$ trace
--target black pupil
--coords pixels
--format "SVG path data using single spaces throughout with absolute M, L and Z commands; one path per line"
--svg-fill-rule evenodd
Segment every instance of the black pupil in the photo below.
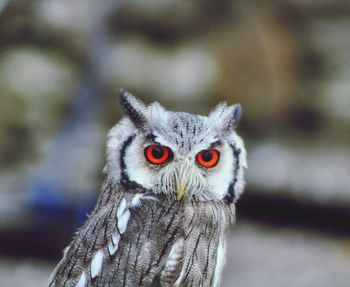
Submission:
M 207 151 L 203 151 L 202 156 L 203 161 L 208 162 L 210 162 L 212 160 L 213 156 L 213 155 L 212 151 L 206 150 Z
M 156 147 L 154 148 L 153 148 L 152 152 L 152 156 L 157 159 L 159 159 L 163 157 L 164 156 L 164 152 L 162 148 L 160 147 Z

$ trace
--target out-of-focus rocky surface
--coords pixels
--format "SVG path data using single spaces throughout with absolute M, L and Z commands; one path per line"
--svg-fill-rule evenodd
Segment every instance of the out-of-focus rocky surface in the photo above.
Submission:
M 77 213 L 86 210 L 79 205 L 81 198 L 90 197 L 102 182 L 103 152 L 106 132 L 121 117 L 115 94 L 118 87 L 127 89 L 148 103 L 156 99 L 170 109 L 207 114 L 218 101 L 240 102 L 245 109 L 239 131 L 246 141 L 248 150 L 247 192 L 253 200 L 254 196 L 264 196 L 267 200 L 282 197 L 285 201 L 343 210 L 350 209 L 350 53 L 350 3 L 342 0 L 302 1 L 298 0 L 264 1 L 159 1 L 109 1 L 105 2 L 76 0 L 71 1 L 51 0 L 28 1 L 15 0 L 0 2 L 0 229 L 15 230 L 33 224 L 31 215 L 45 217 L 27 204 L 45 199 L 40 206 L 47 204 L 50 208 L 58 202 Z M 308 232 L 259 227 L 249 223 L 234 230 L 229 241 L 229 256 L 223 286 L 257 286 L 347 286 L 349 281 L 346 271 L 350 269 L 348 241 Z M 0 261 L 1 286 L 19 286 L 23 276 L 33 275 L 27 286 L 44 286 L 44 280 L 52 266 L 26 261 L 6 259 Z M 48 180 L 49 186 L 37 185 L 39 180 Z M 343 226 L 341 231 L 349 234 L 348 227 Z M 60 193 L 66 193 L 65 202 L 60 197 Z M 1 272 L 13 274 L 12 280 Z M 255 221 L 266 217 L 255 215 Z M 31 192 L 40 186 L 40 193 Z
M 271 286 L 304 287 L 312 286 L 329 287 L 327 286 L 338 287 L 347 286 L 350 279 L 349 267 L 350 265 L 350 237 L 336 239 L 326 235 L 301 232 L 296 230 L 280 229 L 252 226 L 239 221 L 237 227 L 233 229 L 229 238 L 227 245 L 228 251 L 227 264 L 224 271 L 223 286 L 240 286 L 253 287 L 257 286 L 266 287 Z
M 0 282 L 1 286 L 12 287 L 18 286 L 37 287 L 42 287 L 47 286 L 48 279 L 50 274 L 54 267 L 53 264 L 42 261 L 36 260 L 20 260 L 8 259 L 2 258 L 4 259 L 0 259 Z

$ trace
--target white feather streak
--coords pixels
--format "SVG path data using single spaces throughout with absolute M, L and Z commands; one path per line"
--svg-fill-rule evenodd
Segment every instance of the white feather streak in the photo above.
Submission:
M 120 236 L 118 232 L 114 232 L 116 233 L 113 233 L 111 237 L 113 244 L 114 245 L 118 245 L 120 240 Z
M 122 199 L 117 211 L 117 218 L 119 219 L 125 211 L 126 207 L 127 207 L 127 203 L 125 198 Z
M 158 200 L 154 197 L 149 195 L 146 195 L 139 193 L 137 194 L 133 197 L 130 207 L 131 208 L 135 208 L 140 206 L 142 202 L 142 201 L 147 200 Z
M 119 245 L 120 236 L 118 232 L 114 232 L 116 233 L 112 234 L 111 238 L 108 242 L 108 249 L 109 253 L 111 256 L 115 254 L 118 249 Z
M 79 280 L 77 284 L 76 283 L 76 287 L 85 287 L 87 282 L 87 277 L 85 272 L 84 271 L 81 275 Z
M 225 255 L 226 243 L 224 239 L 222 237 L 219 241 L 217 252 L 216 265 L 214 275 L 214 285 L 212 286 L 216 287 L 219 286 L 222 274 L 222 270 L 225 262 Z
M 130 217 L 130 213 L 129 209 L 124 210 L 126 211 L 119 217 L 118 215 L 118 229 L 121 235 L 122 234 L 126 231 L 126 230 L 128 222 Z
M 102 249 L 101 249 L 97 251 L 93 258 L 91 262 L 91 277 L 92 279 L 100 275 L 102 269 L 103 257 L 104 257 Z
M 139 193 L 137 194 L 133 197 L 131 204 L 131 207 L 139 207 L 141 204 L 141 200 L 143 195 Z
M 118 245 L 114 246 L 116 245 L 113 245 L 112 240 L 109 240 L 108 243 L 108 251 L 111 257 L 112 256 L 116 253 L 116 252 L 118 249 Z
M 182 237 L 181 239 L 177 240 L 172 247 L 167 260 L 165 269 L 171 268 L 177 265 L 182 258 L 183 257 L 184 247 L 184 241 Z

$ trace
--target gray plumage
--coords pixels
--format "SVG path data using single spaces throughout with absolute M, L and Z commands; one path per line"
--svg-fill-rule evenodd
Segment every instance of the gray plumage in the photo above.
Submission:
M 160 104 L 154 103 L 147 106 L 122 89 L 120 95 L 121 103 L 127 115 L 109 133 L 107 147 L 106 179 L 95 207 L 84 226 L 77 232 L 71 244 L 65 249 L 63 257 L 51 276 L 49 286 L 83 287 L 92 286 L 175 286 L 219 286 L 225 254 L 225 234 L 228 227 L 235 220 L 235 207 L 234 203 L 242 192 L 244 187 L 243 171 L 246 166 L 246 157 L 243 141 L 235 132 L 241 112 L 240 105 L 228 106 L 222 103 L 207 117 L 183 113 L 166 111 Z

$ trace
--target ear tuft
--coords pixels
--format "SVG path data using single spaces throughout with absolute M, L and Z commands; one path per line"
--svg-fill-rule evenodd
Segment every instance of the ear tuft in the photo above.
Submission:
M 209 117 L 215 125 L 220 131 L 222 135 L 226 135 L 232 132 L 238 126 L 242 113 L 242 108 L 240 104 L 237 104 L 229 106 L 228 107 L 226 103 L 221 103 L 210 113 Z
M 241 104 L 238 103 L 234 105 L 233 106 L 234 111 L 233 116 L 233 121 L 234 127 L 235 129 L 238 125 L 240 121 L 243 111 Z
M 125 90 L 120 88 L 119 93 L 120 102 L 126 115 L 127 115 L 137 128 L 141 130 L 142 131 L 146 131 L 147 129 L 147 123 L 148 123 L 147 119 L 145 115 L 146 111 L 146 106 L 139 100 L 131 94 Z

